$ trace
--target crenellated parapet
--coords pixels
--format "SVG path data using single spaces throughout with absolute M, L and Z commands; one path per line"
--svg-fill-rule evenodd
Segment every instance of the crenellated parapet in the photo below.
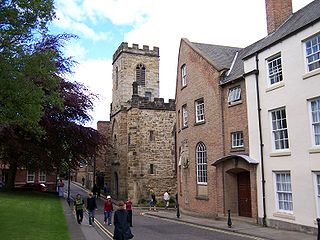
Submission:
M 131 106 L 134 108 L 144 109 L 161 110 L 175 111 L 175 100 L 170 98 L 168 103 L 164 102 L 164 99 L 162 98 L 154 98 L 154 101 L 152 101 L 148 98 L 146 97 L 142 97 L 137 95 L 133 95 L 132 98 Z
M 132 47 L 129 47 L 127 42 L 122 42 L 116 51 L 113 55 L 113 64 L 122 53 L 126 53 L 142 55 L 154 57 L 159 57 L 159 48 L 157 47 L 153 47 L 153 49 L 149 49 L 149 46 L 147 45 L 143 45 L 142 49 L 141 47 L 140 49 L 138 44 L 132 44 Z

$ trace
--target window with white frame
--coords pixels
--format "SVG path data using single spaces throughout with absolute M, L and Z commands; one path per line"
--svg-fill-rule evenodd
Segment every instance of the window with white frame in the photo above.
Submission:
M 188 118 L 187 105 L 183 105 L 182 108 L 182 124 L 183 128 L 188 126 Z
M 310 101 L 311 120 L 312 127 L 313 143 L 316 146 L 320 146 L 320 98 L 315 99 Z
M 196 123 L 199 123 L 204 122 L 205 118 L 204 107 L 204 100 L 202 99 L 200 99 L 195 102 L 196 112 Z
M 278 109 L 271 111 L 272 131 L 274 147 L 275 150 L 286 149 L 290 148 L 289 147 L 289 142 L 287 124 L 286 116 L 286 112 L 285 108 L 280 108 L 282 109 Z
M 239 86 L 229 89 L 228 99 L 228 103 L 231 104 L 240 100 L 241 98 L 241 90 L 240 86 Z
M 282 81 L 283 79 L 282 70 L 281 55 L 279 54 L 274 57 L 267 60 L 268 72 L 269 85 L 272 85 Z
M 186 64 L 183 64 L 181 68 L 181 86 L 183 87 L 187 85 L 187 79 L 186 70 L 187 72 L 186 68 Z
M 277 202 L 277 206 L 278 210 L 292 212 L 293 210 L 292 190 L 291 183 L 291 177 L 290 172 L 275 172 L 276 190 Z
M 307 67 L 309 72 L 314 70 L 320 68 L 320 34 L 319 34 L 315 36 L 314 36 L 309 39 L 305 41 L 306 60 Z
M 243 132 L 241 131 L 237 131 L 239 132 L 235 132 L 231 133 L 231 138 L 232 148 L 237 148 L 242 147 L 244 146 L 243 139 Z
M 320 172 L 316 172 L 315 175 L 315 191 L 316 195 L 317 207 L 317 216 L 319 219 L 320 215 Z
M 196 147 L 196 151 L 197 175 L 197 183 L 200 184 L 207 184 L 207 156 L 206 147 L 204 143 L 200 142 L 201 143 L 198 143 Z
M 32 184 L 35 180 L 35 172 L 30 170 L 28 170 L 27 173 L 27 182 L 30 183 L 32 182 Z
M 39 182 L 41 183 L 46 182 L 46 175 L 45 171 L 40 171 L 39 174 Z

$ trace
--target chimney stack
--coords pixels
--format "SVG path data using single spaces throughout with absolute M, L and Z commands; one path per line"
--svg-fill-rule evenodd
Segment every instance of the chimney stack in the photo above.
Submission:
M 270 34 L 273 32 L 282 24 L 292 15 L 292 0 L 265 0 L 266 8 L 267 28 L 268 34 Z

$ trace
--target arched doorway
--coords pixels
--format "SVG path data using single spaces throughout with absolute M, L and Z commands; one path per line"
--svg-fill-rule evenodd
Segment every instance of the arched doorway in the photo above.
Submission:
M 231 214 L 240 216 L 244 217 L 257 218 L 257 210 L 256 179 L 256 166 L 258 162 L 251 158 L 245 155 L 230 155 L 219 159 L 211 165 L 216 166 L 217 180 L 218 201 L 223 203 L 218 210 L 218 214 L 226 215 L 229 209 L 231 210 Z

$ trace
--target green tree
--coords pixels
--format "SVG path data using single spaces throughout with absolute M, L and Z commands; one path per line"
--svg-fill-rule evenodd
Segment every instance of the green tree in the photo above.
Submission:
M 67 40 L 72 36 L 66 35 L 52 36 L 48 35 L 47 24 L 54 19 L 55 15 L 53 0 L 0 0 L 0 104 L 0 125 L 8 125 L 12 124 L 17 125 L 26 130 L 41 133 L 41 129 L 39 122 L 44 113 L 44 105 L 49 103 L 62 108 L 62 103 L 58 94 L 58 86 L 61 76 L 70 71 L 72 59 L 64 58 L 61 49 L 65 40 Z

